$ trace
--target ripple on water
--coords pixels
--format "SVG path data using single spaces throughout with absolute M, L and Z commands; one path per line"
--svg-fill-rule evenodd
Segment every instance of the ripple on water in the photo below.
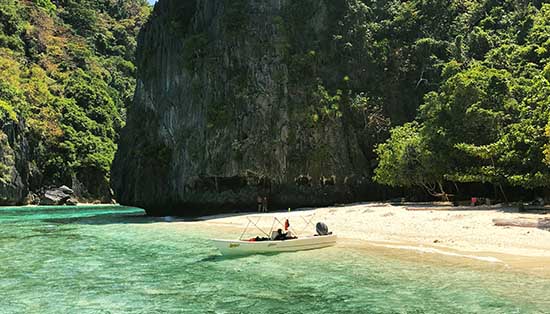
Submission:
M 16 217 L 11 210 L 9 220 L 0 220 L 0 313 L 260 313 L 545 313 L 550 312 L 547 294 L 550 284 L 546 279 L 522 276 L 518 274 L 475 270 L 470 268 L 402 260 L 356 248 L 338 247 L 321 250 L 274 255 L 259 255 L 240 258 L 224 258 L 209 244 L 207 232 L 196 227 L 172 229 L 163 228 L 152 219 L 120 217 L 117 207 L 100 209 L 101 218 L 93 218 L 99 210 L 66 213 L 51 211 L 46 214 L 38 209 L 36 215 L 47 218 Z M 23 211 L 23 216 L 34 215 Z

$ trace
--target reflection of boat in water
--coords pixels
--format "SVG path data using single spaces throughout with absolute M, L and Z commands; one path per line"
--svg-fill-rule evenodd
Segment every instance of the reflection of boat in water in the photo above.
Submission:
M 249 241 L 237 240 L 228 240 L 214 239 L 213 241 L 215 246 L 225 255 L 241 255 L 252 254 L 271 253 L 296 251 L 317 249 L 331 246 L 336 243 L 337 236 L 333 234 L 317 236 L 309 236 L 286 240 Z
M 297 251 L 318 249 L 336 245 L 337 236 L 328 231 L 328 227 L 323 223 L 317 223 L 316 228 L 317 234 L 308 236 L 296 236 L 296 233 L 289 230 L 289 223 L 288 218 L 283 225 L 287 233 L 282 233 L 281 228 L 274 232 L 273 227 L 276 222 L 281 223 L 276 217 L 269 233 L 265 232 L 257 226 L 257 222 L 252 221 L 249 217 L 249 222 L 242 234 L 239 240 L 212 239 L 214 245 L 220 250 L 223 255 L 238 255 L 259 254 Z M 254 225 L 258 230 L 268 237 L 257 237 L 246 240 L 243 237 L 250 224 Z M 307 227 L 311 222 L 304 219 Z

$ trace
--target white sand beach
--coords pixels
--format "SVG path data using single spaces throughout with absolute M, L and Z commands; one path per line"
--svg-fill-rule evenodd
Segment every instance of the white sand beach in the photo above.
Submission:
M 400 250 L 410 250 L 432 254 L 439 254 L 479 260 L 489 262 L 511 262 L 522 264 L 534 265 L 541 269 L 550 271 L 550 246 L 550 231 L 533 228 L 509 227 L 501 227 L 493 225 L 493 219 L 513 219 L 520 218 L 531 219 L 550 218 L 549 213 L 520 213 L 513 209 L 498 206 L 486 207 L 457 207 L 415 204 L 408 205 L 393 205 L 382 203 L 365 203 L 345 206 L 295 210 L 291 212 L 237 214 L 203 217 L 197 222 L 183 222 L 175 224 L 192 224 L 206 227 L 227 228 L 238 237 L 241 230 L 247 226 L 249 217 L 265 230 L 269 230 L 273 223 L 272 216 L 284 221 L 287 217 L 295 233 L 306 235 L 313 233 L 315 223 L 319 221 L 325 222 L 333 232 L 337 234 L 342 241 L 351 240 L 359 240 L 371 245 Z M 255 230 L 251 227 L 249 235 L 254 235 Z M 310 220 L 313 224 L 308 226 L 305 220 Z

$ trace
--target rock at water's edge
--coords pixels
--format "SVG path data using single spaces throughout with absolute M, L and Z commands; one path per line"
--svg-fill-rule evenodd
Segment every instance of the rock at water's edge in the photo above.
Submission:
M 71 194 L 65 193 L 70 190 L 70 189 L 65 186 L 61 186 L 63 187 L 46 190 L 44 194 L 40 199 L 40 205 L 50 205 L 48 206 L 57 205 L 64 205 L 69 201 L 71 200 Z

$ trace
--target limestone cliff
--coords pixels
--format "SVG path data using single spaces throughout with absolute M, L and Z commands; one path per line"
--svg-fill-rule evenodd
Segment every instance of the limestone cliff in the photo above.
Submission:
M 11 205 L 17 205 L 24 204 L 29 191 L 29 181 L 28 144 L 22 132 L 25 128 L 23 123 L 16 121 L 7 119 L 1 120 L 2 126 L 0 130 L 0 206 Z
M 268 194 L 274 207 L 317 205 L 354 200 L 363 195 L 370 173 L 372 156 L 368 141 L 375 111 L 362 107 L 362 95 L 353 92 L 347 75 L 354 72 L 354 65 L 343 56 L 343 48 L 334 44 L 334 29 L 345 27 L 338 23 L 349 11 L 348 1 L 319 0 L 159 0 L 150 20 L 142 30 L 138 44 L 138 80 L 134 103 L 129 110 L 127 125 L 122 134 L 112 173 L 112 183 L 118 202 L 144 207 L 151 214 L 192 214 L 200 211 L 253 207 L 258 194 Z M 385 122 L 383 115 L 378 121 L 378 127 L 384 130 Z

